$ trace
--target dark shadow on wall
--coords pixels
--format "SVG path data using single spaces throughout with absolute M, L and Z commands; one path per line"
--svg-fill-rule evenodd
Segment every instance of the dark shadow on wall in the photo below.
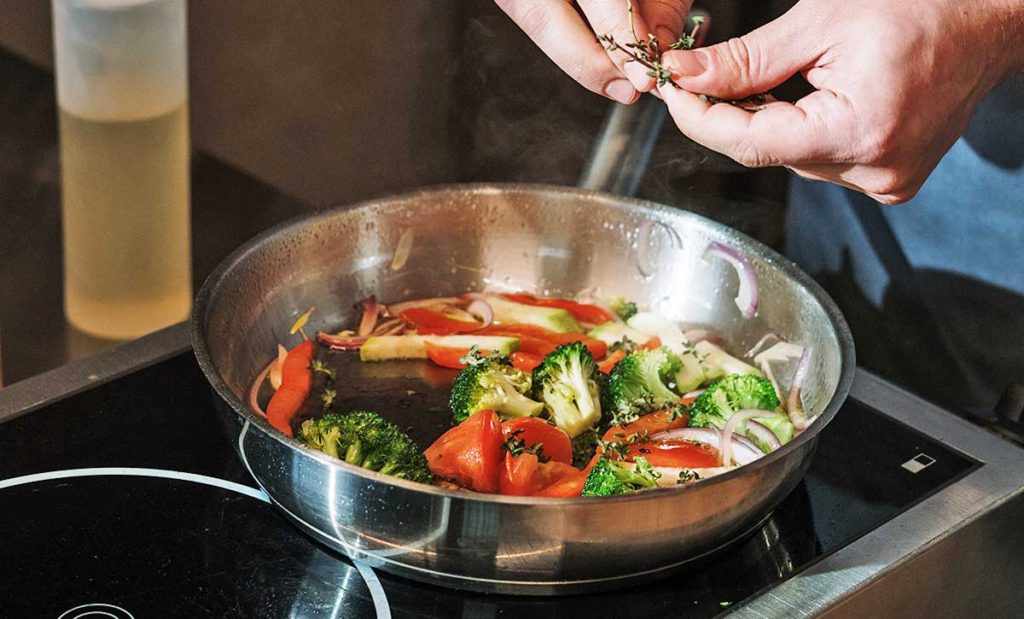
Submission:
M 1017 170 L 1024 164 L 1024 121 L 1021 117 L 1024 112 L 1024 74 L 1016 73 L 1007 78 L 982 101 L 971 123 L 963 136 L 965 140 L 977 154 L 995 165 L 1007 170 Z M 1006 122 L 1011 118 L 1017 118 L 1018 122 L 1012 123 Z
M 927 300 L 931 316 L 923 316 L 922 300 L 899 285 L 889 285 L 879 310 L 866 298 L 854 279 L 850 254 L 846 252 L 839 272 L 814 274 L 817 279 L 838 304 L 850 325 L 856 346 L 858 364 L 937 404 L 960 414 L 988 417 L 1000 394 L 1011 382 L 1024 380 L 1024 296 L 963 275 L 927 269 L 913 270 L 919 288 Z

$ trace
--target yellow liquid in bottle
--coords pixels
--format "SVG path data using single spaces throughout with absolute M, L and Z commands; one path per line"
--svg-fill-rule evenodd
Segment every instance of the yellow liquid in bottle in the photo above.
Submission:
M 190 239 L 188 113 L 185 101 L 171 111 L 147 118 L 126 121 L 85 119 L 61 108 L 59 114 L 62 166 L 65 285 L 65 313 L 71 325 L 93 336 L 121 340 L 135 338 L 187 318 L 192 301 Z

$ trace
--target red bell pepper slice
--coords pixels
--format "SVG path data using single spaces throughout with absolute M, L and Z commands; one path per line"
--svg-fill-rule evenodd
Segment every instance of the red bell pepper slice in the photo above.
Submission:
M 688 468 L 703 468 L 719 466 L 719 456 L 717 450 L 703 445 L 683 440 L 671 439 L 666 441 L 635 443 L 629 446 L 626 456 L 626 461 L 632 461 L 638 457 L 643 457 L 653 466 Z
M 442 367 L 457 369 L 463 369 L 467 365 L 459 360 L 469 354 L 470 348 L 454 348 L 441 346 L 430 342 L 424 342 L 428 357 L 433 363 Z M 485 357 L 493 353 L 488 350 L 478 350 L 479 354 Z
M 274 394 L 268 404 L 266 412 L 267 419 L 271 426 L 288 436 L 293 436 L 291 422 L 309 395 L 312 385 L 312 371 L 310 367 L 316 343 L 311 340 L 306 340 L 289 351 L 282 365 L 280 386 Z
M 418 334 L 433 335 L 444 335 L 464 333 L 477 331 L 482 327 L 482 323 L 459 320 L 448 317 L 442 312 L 425 308 L 410 308 L 402 311 L 399 315 L 402 320 L 414 327 Z
M 598 364 L 598 369 L 605 374 L 610 374 L 614 367 L 616 365 L 625 357 L 625 353 L 621 348 L 612 353 L 604 360 Z
M 511 358 L 513 366 L 522 371 L 527 372 L 532 372 L 534 368 L 542 362 L 543 358 L 538 356 L 520 351 L 512 353 Z
M 599 324 L 613 320 L 612 315 L 602 308 L 591 304 L 585 304 L 562 298 L 540 298 L 524 293 L 518 294 L 501 294 L 503 298 L 513 302 L 527 305 L 551 307 L 568 310 L 576 319 L 586 323 Z

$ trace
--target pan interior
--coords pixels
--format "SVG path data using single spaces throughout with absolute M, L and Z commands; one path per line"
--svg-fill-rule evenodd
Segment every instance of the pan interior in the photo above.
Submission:
M 386 302 L 420 297 L 452 295 L 474 290 L 525 291 L 543 295 L 602 297 L 622 295 L 647 308 L 688 325 L 709 328 L 724 337 L 733 353 L 746 350 L 770 329 L 788 339 L 815 349 L 803 397 L 809 415 L 823 412 L 837 390 L 843 369 L 838 316 L 828 299 L 788 262 L 757 242 L 697 215 L 636 201 L 566 189 L 527 187 L 478 186 L 427 191 L 326 213 L 274 230 L 226 264 L 199 296 L 209 304 L 201 330 L 209 358 L 219 377 L 240 403 L 256 375 L 272 357 L 279 342 L 289 347 L 299 341 L 287 331 L 298 315 L 316 306 L 306 332 L 351 327 L 359 320 L 355 302 L 372 294 Z M 423 447 L 448 426 L 447 395 L 454 373 L 419 362 L 361 364 L 354 353 L 336 353 L 331 362 L 339 371 L 337 390 L 343 406 L 375 410 L 406 427 Z M 742 250 L 757 272 L 760 291 L 758 314 L 752 319 L 743 319 L 734 301 L 739 282 L 732 267 L 718 259 L 703 260 L 703 252 L 711 240 Z

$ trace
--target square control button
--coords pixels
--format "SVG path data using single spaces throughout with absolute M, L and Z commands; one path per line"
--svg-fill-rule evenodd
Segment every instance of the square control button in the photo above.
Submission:
M 930 456 L 920 453 L 915 456 L 901 465 L 901 467 L 915 474 L 935 463 L 937 461 Z

